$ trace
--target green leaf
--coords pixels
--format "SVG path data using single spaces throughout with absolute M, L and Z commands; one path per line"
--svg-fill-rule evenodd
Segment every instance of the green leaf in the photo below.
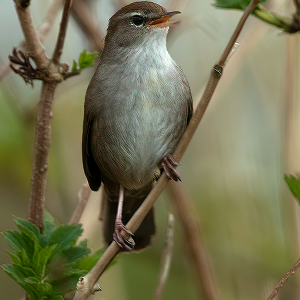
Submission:
M 245 9 L 249 4 L 251 0 L 214 0 L 214 4 L 213 5 L 218 8 L 227 9 L 238 9 L 245 10 Z M 268 0 L 261 0 L 261 3 L 266 1 Z
M 289 187 L 290 190 L 299 203 L 300 205 L 300 177 L 298 176 L 289 175 L 285 174 L 284 178 Z
M 40 242 L 43 244 L 41 236 L 38 237 L 40 237 L 40 241 L 33 231 L 24 226 L 19 224 L 18 227 L 21 232 L 22 237 L 25 239 L 30 241 L 31 242 L 28 246 L 23 248 L 22 251 L 25 250 L 27 255 L 30 260 L 32 260 L 34 257 L 39 251 L 41 249 Z
M 54 295 L 53 289 L 51 285 L 47 282 L 40 281 L 40 280 L 35 277 L 27 277 L 25 280 L 25 282 L 35 290 L 39 295 L 39 297 L 46 295 L 44 296 Z
M 28 257 L 25 249 L 24 248 L 21 252 L 19 258 L 20 256 L 22 266 L 27 267 L 31 267 L 31 259 Z
M 85 50 L 80 54 L 79 59 L 79 67 L 81 70 L 85 68 L 93 66 L 95 61 L 98 56 L 98 54 L 97 52 L 89 53 Z
M 103 254 L 105 250 L 105 249 L 102 248 L 100 249 L 94 253 L 86 256 L 82 259 L 76 262 L 74 266 L 79 269 L 84 270 L 87 272 L 91 270 Z M 117 261 L 115 258 L 109 265 L 109 267 L 116 263 Z
M 62 251 L 62 255 L 66 258 L 66 263 L 72 263 L 79 259 L 80 259 L 87 255 L 91 253 L 90 249 L 79 246 L 73 246 L 69 248 Z
M 14 221 L 22 233 L 24 231 L 21 229 L 25 228 L 30 231 L 38 238 L 42 235 L 41 234 L 39 229 L 36 225 L 29 221 L 25 219 L 17 217 L 16 218 L 15 216 Z M 26 230 L 25 232 L 27 232 Z
M 45 211 L 44 210 L 43 221 L 43 237 L 46 243 L 47 243 L 51 235 L 56 229 L 60 224 L 55 220 L 49 212 Z
M 36 273 L 38 277 L 38 278 L 42 280 L 45 276 L 46 268 L 48 262 L 54 250 L 57 246 L 58 245 L 51 245 L 53 246 L 48 246 L 40 250 L 33 261 L 32 266 L 33 269 Z
M 27 256 L 31 258 L 33 257 L 34 249 L 34 241 L 31 240 L 30 237 L 15 230 L 7 230 L 6 232 L 2 233 L 5 240 L 8 245 L 15 251 L 18 256 L 20 255 L 23 249 L 26 249 Z
M 21 262 L 20 258 L 16 255 L 13 255 L 15 254 L 8 252 L 10 251 L 6 251 L 13 263 L 17 264 L 21 264 Z
M 98 56 L 98 53 L 96 52 L 90 53 L 85 50 L 83 50 L 80 54 L 79 56 L 78 63 L 74 60 L 73 61 L 72 69 L 71 72 L 74 73 L 79 73 L 85 68 L 93 66 Z
M 71 71 L 73 73 L 79 73 L 80 71 L 80 70 L 76 61 L 74 60 L 73 59 L 73 63 Z
M 34 289 L 33 289 L 31 285 L 26 282 L 26 278 L 35 277 L 36 277 L 36 275 L 32 269 L 27 267 L 24 267 L 18 264 L 8 264 L 2 266 L 3 270 L 13 279 L 34 299 L 38 299 L 38 296 Z
M 57 246 L 54 251 L 53 254 L 55 254 L 60 251 L 64 249 L 67 249 L 73 242 L 77 240 L 80 235 L 81 237 L 81 235 L 83 231 L 81 224 L 72 224 L 68 225 L 62 225 L 56 228 L 52 233 L 49 239 L 48 244 L 51 245 L 57 244 Z
M 76 288 L 78 280 L 81 276 L 85 275 L 85 271 L 74 269 L 68 269 L 68 273 L 63 276 L 59 278 L 52 279 L 48 281 L 51 285 L 53 288 L 55 294 L 65 294 L 71 291 L 76 290 Z

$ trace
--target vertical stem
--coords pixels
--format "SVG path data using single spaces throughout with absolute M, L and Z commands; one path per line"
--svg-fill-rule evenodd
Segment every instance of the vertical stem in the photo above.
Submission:
M 71 3 L 72 5 L 72 0 L 65 0 L 65 3 L 63 11 L 62 19 L 60 25 L 60 29 L 56 44 L 55 49 L 53 53 L 52 60 L 55 65 L 59 64 L 60 58 L 64 44 L 67 28 L 69 18 Z
M 42 229 L 43 219 L 43 213 L 45 193 L 46 176 L 48 165 L 48 156 L 50 144 L 52 106 L 55 90 L 57 83 L 47 83 L 43 82 L 42 87 L 40 100 L 38 104 L 35 135 L 34 158 L 31 182 L 29 216 L 29 220 L 40 228 L 40 230 Z

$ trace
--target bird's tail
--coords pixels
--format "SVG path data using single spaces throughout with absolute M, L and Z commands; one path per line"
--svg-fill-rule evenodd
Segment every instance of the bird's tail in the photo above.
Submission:
M 109 199 L 106 192 L 103 198 L 104 204 L 102 207 L 103 211 L 102 213 L 103 225 L 104 240 L 107 247 L 112 241 L 115 227 L 115 222 L 118 204 L 115 198 L 112 202 L 111 199 Z M 152 237 L 155 233 L 154 210 L 152 207 L 135 233 L 133 237 L 135 244 L 133 251 L 137 251 L 142 249 L 150 245 Z M 147 195 L 150 191 L 150 189 L 145 197 L 139 198 L 128 198 L 125 194 L 124 205 L 122 215 L 122 221 L 125 226 L 132 216 L 139 207 L 144 200 Z

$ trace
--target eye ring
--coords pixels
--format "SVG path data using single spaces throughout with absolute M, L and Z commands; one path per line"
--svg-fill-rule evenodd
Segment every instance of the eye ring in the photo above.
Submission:
M 132 18 L 132 24 L 134 24 L 136 26 L 140 26 L 144 24 L 144 18 L 140 15 L 133 15 Z

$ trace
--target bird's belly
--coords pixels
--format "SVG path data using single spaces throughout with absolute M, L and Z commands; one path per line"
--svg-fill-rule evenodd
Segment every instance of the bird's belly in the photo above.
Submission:
M 158 166 L 163 156 L 168 153 L 172 153 L 186 126 L 184 118 L 179 114 L 175 114 L 173 109 L 151 108 L 132 110 L 128 113 L 118 114 L 111 118 L 98 124 L 97 133 L 98 136 L 93 143 L 98 143 L 97 152 L 93 154 L 96 158 L 102 174 L 111 180 L 122 185 L 128 190 L 137 189 L 150 184 L 158 170 Z

